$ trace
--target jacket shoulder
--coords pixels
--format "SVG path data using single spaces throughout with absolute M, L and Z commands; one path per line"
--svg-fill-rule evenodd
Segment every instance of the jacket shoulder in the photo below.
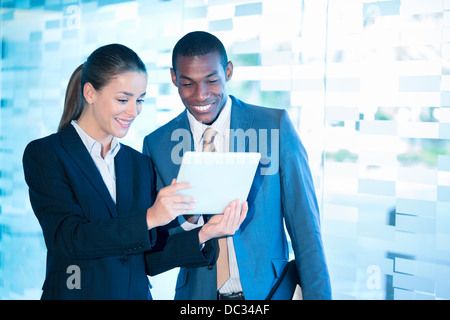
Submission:
M 153 131 L 146 136 L 145 139 L 153 139 L 153 137 L 160 137 L 166 135 L 168 135 L 172 133 L 173 128 L 178 128 L 178 124 L 181 118 L 184 114 L 186 112 L 183 112 L 165 124 L 158 128 Z
M 273 108 L 262 106 L 250 104 L 244 102 L 234 98 L 233 102 L 237 104 L 237 106 L 245 110 L 244 112 L 246 113 L 248 112 L 252 114 L 253 118 L 253 126 L 263 128 L 265 127 L 270 128 L 278 128 L 281 124 L 283 122 L 283 118 L 287 115 L 286 109 Z
M 55 147 L 59 140 L 58 135 L 59 137 L 58 133 L 55 133 L 48 136 L 40 138 L 33 140 L 27 144 L 24 151 L 24 155 L 28 155 L 27 154 L 39 152 L 40 153 L 45 154 L 53 148 Z
M 237 104 L 242 108 L 252 112 L 256 115 L 254 116 L 263 117 L 281 117 L 286 110 L 282 108 L 277 108 L 261 106 L 248 103 L 244 102 L 243 101 L 238 99 L 233 96 L 231 96 L 233 103 Z
M 123 152 L 132 164 L 142 169 L 142 167 L 147 167 L 151 164 L 151 160 L 149 156 L 142 153 L 127 145 L 123 144 L 121 144 L 121 148 L 119 151 L 119 153 Z
M 168 141 L 169 143 L 172 139 L 172 136 L 176 130 L 181 129 L 182 118 L 186 116 L 185 111 L 176 117 L 147 135 L 144 139 L 143 145 L 144 154 L 151 151 L 154 147 L 158 148 L 162 148 L 166 146 Z
M 120 143 L 120 148 L 127 152 L 132 156 L 140 158 L 146 158 L 146 156 L 141 153 L 133 148 L 125 144 Z

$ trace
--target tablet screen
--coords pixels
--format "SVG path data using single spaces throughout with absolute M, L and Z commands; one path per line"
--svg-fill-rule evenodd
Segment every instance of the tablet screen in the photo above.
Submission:
M 196 199 L 195 209 L 189 212 L 189 214 L 219 214 L 223 213 L 230 202 L 239 199 L 243 202 L 246 201 L 250 190 L 261 155 L 257 153 L 229 152 L 185 152 L 182 161 L 179 173 L 177 178 L 177 182 L 188 182 L 193 184 L 193 188 L 180 191 L 180 193 L 192 196 Z

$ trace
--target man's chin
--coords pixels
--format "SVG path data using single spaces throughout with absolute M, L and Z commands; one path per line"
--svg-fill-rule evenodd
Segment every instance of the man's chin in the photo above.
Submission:
M 216 118 L 214 114 L 207 113 L 203 113 L 193 112 L 192 110 L 188 109 L 188 110 L 195 119 L 200 122 L 206 125 L 212 124 L 215 120 Z

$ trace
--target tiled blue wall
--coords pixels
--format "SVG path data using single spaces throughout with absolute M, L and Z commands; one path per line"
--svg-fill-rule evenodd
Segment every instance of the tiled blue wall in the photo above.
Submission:
M 0 299 L 38 299 L 45 271 L 45 247 L 39 226 L 30 208 L 21 162 L 24 148 L 29 141 L 55 132 L 61 114 L 65 89 L 70 73 L 98 46 L 113 42 L 120 42 L 136 50 L 148 67 L 149 82 L 144 110 L 123 142 L 140 150 L 144 136 L 183 110 L 176 91 L 170 81 L 171 48 L 184 33 L 194 30 L 208 30 L 222 39 L 235 66 L 235 73 L 228 87 L 231 93 L 248 102 L 287 109 L 308 151 L 321 208 L 323 234 L 335 299 L 450 299 L 450 291 L 450 21 L 450 2 L 439 0 L 418 1 L 414 0 L 369 1 L 361 0 L 207 0 L 139 1 L 5 0 L 1 2 L 0 147 Z M 152 279 L 154 297 L 171 299 L 176 270 Z

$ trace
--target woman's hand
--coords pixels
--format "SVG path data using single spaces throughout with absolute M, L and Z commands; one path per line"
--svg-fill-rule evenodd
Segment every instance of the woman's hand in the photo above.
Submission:
M 147 225 L 149 230 L 155 227 L 162 226 L 167 224 L 179 216 L 185 214 L 194 208 L 195 199 L 193 197 L 185 195 L 177 194 L 178 191 L 192 187 L 192 185 L 188 183 L 176 183 L 174 178 L 171 185 L 160 190 L 152 207 L 147 210 Z
M 211 218 L 201 229 L 199 233 L 199 241 L 201 245 L 212 238 L 217 238 L 225 236 L 232 235 L 238 230 L 241 224 L 246 217 L 248 210 L 248 206 L 247 202 L 244 202 L 241 207 L 240 199 L 235 201 L 231 202 L 229 206 L 225 209 L 224 214 L 220 215 L 216 215 Z

